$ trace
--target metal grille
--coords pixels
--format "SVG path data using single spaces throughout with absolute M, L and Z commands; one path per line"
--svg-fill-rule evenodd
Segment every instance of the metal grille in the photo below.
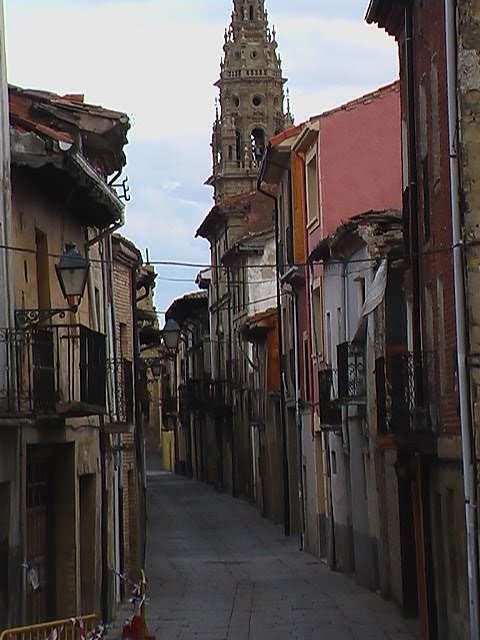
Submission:
M 345 402 L 357 400 L 364 400 L 366 395 L 365 372 L 365 361 L 363 347 L 346 342 L 337 345 L 338 381 L 338 399 Z
M 65 619 L 4 630 L 0 635 L 0 640 L 51 640 L 55 638 L 57 640 L 81 640 L 82 636 L 79 627 L 79 622 L 83 627 L 86 637 L 94 630 L 97 620 L 97 616 L 93 615 L 83 616 L 76 619 Z
M 80 325 L 54 325 L 47 327 L 0 329 L 0 416 L 43 416 L 59 414 L 70 415 L 86 415 L 104 412 L 106 401 L 106 349 L 105 336 Z

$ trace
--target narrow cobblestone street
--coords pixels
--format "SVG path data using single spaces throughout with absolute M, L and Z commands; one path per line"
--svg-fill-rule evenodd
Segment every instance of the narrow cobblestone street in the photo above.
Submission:
M 402 619 L 393 604 L 358 586 L 349 578 L 330 571 L 312 556 L 299 551 L 297 539 L 284 537 L 281 529 L 261 517 L 256 508 L 244 501 L 235 499 L 200 483 L 161 471 L 150 460 L 148 478 L 148 539 L 147 566 L 150 600 L 146 611 L 149 628 L 158 640 L 191 639 L 219 640 L 270 639 L 374 640 L 378 639 L 407 640 L 415 638 L 411 624 Z

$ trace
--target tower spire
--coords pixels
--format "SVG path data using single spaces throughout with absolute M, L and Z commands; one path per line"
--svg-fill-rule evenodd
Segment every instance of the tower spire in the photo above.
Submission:
M 277 51 L 276 32 L 270 30 L 264 0 L 233 0 L 231 22 L 225 33 L 219 80 L 215 83 L 219 90 L 220 115 L 216 118 L 213 159 L 213 172 L 207 183 L 214 187 L 214 198 L 217 203 L 225 197 L 248 191 L 254 190 L 263 152 L 270 137 L 284 128 L 286 120 L 283 103 L 283 86 L 286 81 L 282 76 L 281 61 Z

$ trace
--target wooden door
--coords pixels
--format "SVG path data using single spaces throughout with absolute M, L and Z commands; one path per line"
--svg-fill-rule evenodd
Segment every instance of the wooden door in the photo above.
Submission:
M 25 532 L 26 560 L 30 568 L 26 567 L 27 574 L 26 587 L 26 616 L 27 624 L 33 624 L 51 619 L 54 615 L 54 609 L 52 584 L 52 556 L 53 534 L 51 501 L 51 466 L 46 459 L 41 461 L 28 461 L 27 466 L 26 493 L 26 528 Z M 35 574 L 38 578 L 38 586 L 35 579 Z

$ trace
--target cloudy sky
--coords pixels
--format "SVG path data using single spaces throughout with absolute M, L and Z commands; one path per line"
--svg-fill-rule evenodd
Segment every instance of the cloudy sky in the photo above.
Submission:
M 194 239 L 195 231 L 212 205 L 212 189 L 203 185 L 211 170 L 210 140 L 216 91 L 212 84 L 218 79 L 224 29 L 229 24 L 232 0 L 4 0 L 6 13 L 8 78 L 12 84 L 64 93 L 84 93 L 86 101 L 126 112 L 132 123 L 127 150 L 128 164 L 126 168 L 132 197 L 127 206 L 127 223 L 121 232 L 136 243 L 144 255 L 148 247 L 151 261 L 208 263 L 208 245 L 203 239 Z M 392 81 L 399 74 L 395 43 L 382 32 L 364 23 L 367 0 L 266 0 L 270 24 L 276 27 L 284 74 L 289 80 L 292 112 L 298 122 Z M 166 309 L 174 297 L 195 289 L 194 279 L 199 268 L 157 266 L 156 304 L 159 311 Z

